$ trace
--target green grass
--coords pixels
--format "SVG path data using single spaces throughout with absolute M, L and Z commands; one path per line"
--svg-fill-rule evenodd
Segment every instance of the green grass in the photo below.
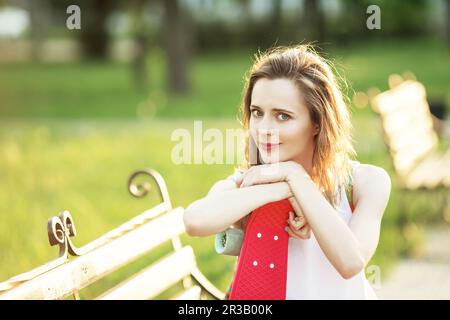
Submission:
M 78 232 L 74 242 L 79 247 L 157 203 L 158 199 L 154 195 L 146 199 L 134 199 L 127 193 L 126 182 L 129 174 L 136 169 L 150 167 L 159 171 L 166 180 L 174 206 L 184 206 L 205 195 L 213 183 L 231 173 L 234 165 L 174 165 L 171 160 L 171 151 L 175 143 L 169 138 L 175 128 L 185 128 L 192 132 L 194 119 L 204 120 L 204 130 L 210 126 L 222 130 L 239 127 L 235 118 L 242 88 L 242 76 L 251 63 L 248 53 L 214 54 L 198 57 L 192 65 L 193 91 L 188 97 L 169 97 L 164 89 L 164 58 L 157 52 L 149 59 L 152 78 L 151 91 L 139 92 L 133 87 L 128 66 L 121 64 L 80 64 L 0 65 L 0 220 L 0 281 L 56 258 L 58 249 L 49 247 L 46 232 L 46 223 L 48 218 L 66 209 L 72 213 Z M 386 90 L 388 74 L 395 72 L 413 71 L 432 96 L 444 95 L 448 102 L 450 89 L 448 49 L 434 41 L 422 41 L 415 43 L 384 43 L 333 50 L 331 54 L 355 90 L 365 90 L 373 85 Z M 398 206 L 400 195 L 382 137 L 378 121 L 368 108 L 358 109 L 351 107 L 358 158 L 361 162 L 382 166 L 392 175 L 393 187 L 390 202 L 384 217 L 379 247 L 371 263 L 381 266 L 384 276 L 400 254 L 414 252 L 412 245 L 421 235 L 398 228 L 402 213 Z M 193 246 L 201 269 L 220 289 L 225 290 L 232 276 L 234 258 L 217 255 L 214 250 L 214 238 L 190 238 L 183 234 L 182 241 Z M 82 293 L 83 297 L 93 297 L 103 290 L 167 252 L 168 248 L 158 248 L 157 253 L 144 257 Z M 419 194 L 408 205 L 408 216 L 414 226 L 438 216 L 436 204 L 429 195 Z
M 133 84 L 130 67 L 124 64 L 31 64 L 0 65 L 0 116 L 27 118 L 100 118 L 123 117 L 131 118 L 156 116 L 168 118 L 179 117 L 199 118 L 210 117 L 232 117 L 236 116 L 242 90 L 244 74 L 251 65 L 252 53 L 244 51 L 223 54 L 213 53 L 197 57 L 190 66 L 192 85 L 192 91 L 188 96 L 178 97 L 168 95 L 165 89 L 165 58 L 159 50 L 154 50 L 148 60 L 150 79 L 148 90 L 138 91 Z M 423 82 L 430 97 L 444 97 L 450 106 L 450 64 L 449 49 L 442 43 L 431 40 L 419 40 L 414 42 L 375 42 L 343 48 L 333 48 L 326 54 L 335 64 L 340 73 L 347 78 L 350 85 L 350 92 L 376 87 L 382 90 L 387 89 L 387 78 L 392 73 L 413 72 L 419 81 Z

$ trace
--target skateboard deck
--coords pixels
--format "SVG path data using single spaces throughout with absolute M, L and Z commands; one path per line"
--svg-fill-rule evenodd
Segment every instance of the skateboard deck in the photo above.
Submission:
M 289 236 L 285 230 L 288 225 L 289 212 L 294 211 L 288 199 L 268 203 L 256 209 L 252 212 L 247 225 L 240 254 L 238 259 L 237 268 L 229 296 L 229 300 L 286 300 L 286 289 L 288 254 L 288 244 Z

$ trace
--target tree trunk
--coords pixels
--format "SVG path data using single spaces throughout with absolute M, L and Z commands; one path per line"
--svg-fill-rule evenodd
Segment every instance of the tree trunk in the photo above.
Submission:
M 49 24 L 50 14 L 50 8 L 49 4 L 47 0 L 35 0 L 28 3 L 29 7 L 30 17 L 30 21 L 31 29 L 30 27 L 31 39 L 31 48 L 30 46 L 31 59 L 35 62 L 41 60 L 41 50 L 45 37 L 46 30 Z
M 177 0 L 163 0 L 165 11 L 164 19 L 165 35 L 165 47 L 168 65 L 167 66 L 168 70 L 169 92 L 177 94 L 183 94 L 189 91 L 190 87 L 188 79 L 187 68 L 189 52 L 188 43 L 189 45 L 190 34 L 185 23 L 184 18 Z
M 324 42 L 325 32 L 325 23 L 323 13 L 320 7 L 320 0 L 304 0 L 303 17 L 303 27 L 306 32 L 306 36 L 308 40 L 318 41 L 320 43 Z
M 148 53 L 149 47 L 149 43 L 150 39 L 147 31 L 147 27 L 144 22 L 144 17 L 143 13 L 146 8 L 145 7 L 147 0 L 136 0 L 131 3 L 133 7 L 132 8 L 132 16 L 134 24 L 133 36 L 136 50 L 133 57 L 132 62 L 132 72 L 135 84 L 139 90 L 142 90 L 149 87 L 149 83 L 146 60 Z
M 447 0 L 445 4 L 446 6 L 446 17 L 445 26 L 446 30 L 445 31 L 446 33 L 447 43 L 450 48 L 450 0 Z
M 80 38 L 84 53 L 87 58 L 96 59 L 106 59 L 108 55 L 109 36 L 106 27 L 106 20 L 111 10 L 111 6 L 109 0 L 90 0 L 80 5 L 82 12 L 82 25 L 80 34 Z
M 277 45 L 281 37 L 281 33 L 282 11 L 282 0 L 272 0 L 272 12 L 270 20 L 271 33 L 271 38 L 270 40 L 272 45 Z

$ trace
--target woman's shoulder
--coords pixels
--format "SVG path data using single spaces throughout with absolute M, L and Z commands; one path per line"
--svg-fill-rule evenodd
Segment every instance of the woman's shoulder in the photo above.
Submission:
M 381 167 L 371 164 L 366 163 L 362 163 L 358 161 L 352 161 L 354 160 L 351 161 L 352 167 L 352 175 L 354 180 L 364 181 L 375 178 L 377 179 L 384 178 L 389 178 L 389 175 L 385 169 Z
M 375 190 L 379 189 L 390 190 L 391 184 L 391 180 L 389 175 L 385 169 L 381 167 L 371 164 L 365 163 L 361 163 L 358 161 L 353 161 L 352 166 L 352 179 L 354 199 L 356 201 L 361 196 L 366 193 L 371 193 Z

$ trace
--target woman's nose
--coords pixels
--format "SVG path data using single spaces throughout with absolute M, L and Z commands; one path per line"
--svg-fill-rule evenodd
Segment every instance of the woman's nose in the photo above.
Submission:
M 270 116 L 265 115 L 258 124 L 258 131 L 262 134 L 271 134 L 275 128 L 274 123 Z
M 263 141 L 268 142 L 277 143 L 279 139 L 279 130 L 277 126 L 277 124 L 272 117 L 266 114 L 256 124 L 256 129 L 255 127 L 258 137 L 258 141 Z
M 265 127 L 267 128 L 261 127 L 257 129 L 258 136 L 258 140 L 261 141 L 269 142 L 274 143 L 278 143 L 279 139 L 279 131 L 277 128 L 269 127 L 271 128 Z

